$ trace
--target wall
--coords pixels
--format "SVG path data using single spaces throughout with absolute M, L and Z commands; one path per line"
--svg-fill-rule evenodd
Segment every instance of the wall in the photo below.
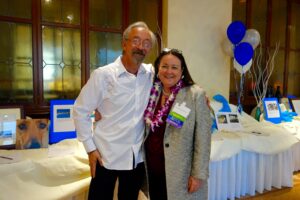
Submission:
M 222 41 L 226 38 L 226 30 L 231 21 L 232 5 L 232 0 L 191 0 L 187 1 L 177 0 L 163 0 L 163 42 L 165 46 L 182 50 L 187 62 L 191 74 L 194 80 L 207 91 L 207 93 L 210 98 L 217 93 L 224 95 L 228 100 L 229 96 L 230 58 L 223 53 L 221 46 Z

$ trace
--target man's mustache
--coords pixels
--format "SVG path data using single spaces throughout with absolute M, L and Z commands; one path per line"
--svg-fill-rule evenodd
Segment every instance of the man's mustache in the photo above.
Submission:
M 136 49 L 137 50 L 133 50 L 132 53 L 135 54 L 139 54 L 143 56 L 145 56 L 145 54 L 142 50 Z

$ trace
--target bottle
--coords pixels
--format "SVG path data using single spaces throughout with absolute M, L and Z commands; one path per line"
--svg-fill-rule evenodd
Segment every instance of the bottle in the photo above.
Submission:
M 266 98 L 270 98 L 274 97 L 273 94 L 273 87 L 272 86 L 268 86 L 267 89 L 266 96 L 265 94 Z
M 277 98 L 279 105 L 281 102 L 281 100 L 282 96 L 280 90 L 280 86 L 277 86 L 277 88 L 274 96 Z

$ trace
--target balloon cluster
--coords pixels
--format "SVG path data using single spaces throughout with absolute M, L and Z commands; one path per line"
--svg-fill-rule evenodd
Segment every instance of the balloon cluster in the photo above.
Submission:
M 234 62 L 233 60 L 234 68 L 241 74 L 243 74 L 249 70 L 252 64 L 252 58 L 254 53 L 254 49 L 259 45 L 260 39 L 260 35 L 258 31 L 254 29 L 250 29 L 246 30 L 246 28 L 244 24 L 240 21 L 234 21 L 228 26 L 227 31 L 227 38 L 224 40 L 223 44 L 223 48 L 224 52 L 232 57 L 234 57 Z
M 241 98 L 243 95 L 245 73 L 249 70 L 252 65 L 252 60 L 255 48 L 259 45 L 260 41 L 260 36 L 258 32 L 254 29 L 248 29 L 247 31 L 245 26 L 242 22 L 238 21 L 234 21 L 227 27 L 227 37 L 223 43 L 223 48 L 224 52 L 234 58 L 233 63 L 234 68 L 241 74 L 241 76 L 238 93 L 238 98 L 237 96 L 238 103 L 237 107 L 240 114 L 242 114 L 242 110 L 243 110 L 241 102 Z

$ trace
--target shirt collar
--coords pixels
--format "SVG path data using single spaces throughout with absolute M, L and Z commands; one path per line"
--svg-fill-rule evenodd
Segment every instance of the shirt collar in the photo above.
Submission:
M 117 63 L 117 76 L 119 76 L 125 73 L 128 73 L 126 69 L 121 60 L 121 56 L 119 56 L 115 62 Z M 146 73 L 147 70 L 146 69 L 144 64 L 143 62 L 140 66 L 137 74 L 142 74 Z

